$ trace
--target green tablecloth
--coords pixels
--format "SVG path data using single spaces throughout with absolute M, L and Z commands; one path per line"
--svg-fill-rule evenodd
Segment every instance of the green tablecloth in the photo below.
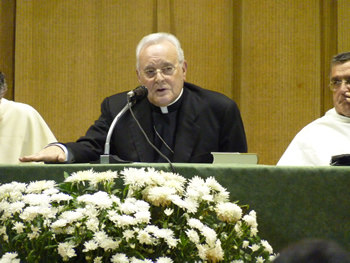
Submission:
M 257 211 L 258 228 L 260 237 L 269 241 L 277 253 L 282 248 L 289 244 L 305 238 L 325 238 L 334 240 L 350 250 L 350 167 L 283 167 L 264 165 L 230 165 L 196 164 L 174 164 L 177 173 L 187 178 L 197 175 L 204 177 L 215 176 L 216 180 L 230 191 L 232 201 L 239 200 L 239 205 L 248 204 L 250 209 Z M 54 180 L 60 183 L 64 179 L 63 175 L 65 171 L 69 173 L 80 170 L 93 169 L 97 171 L 114 170 L 118 171 L 126 167 L 144 167 L 148 166 L 167 171 L 171 171 L 169 164 L 147 164 L 138 163 L 134 164 L 112 164 L 108 165 L 92 164 L 48 165 L 40 164 L 0 165 L 0 183 L 5 183 L 13 181 L 28 182 L 38 180 Z

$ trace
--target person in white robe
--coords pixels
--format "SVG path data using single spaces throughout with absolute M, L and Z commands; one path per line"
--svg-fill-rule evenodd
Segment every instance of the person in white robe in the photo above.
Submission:
M 296 135 L 276 165 L 299 166 L 329 166 L 333 156 L 345 154 L 350 154 L 350 52 L 344 52 L 333 57 L 331 64 L 330 83 L 330 87 L 333 92 L 333 100 L 334 108 L 330 109 L 324 116 L 312 122 L 306 126 Z
M 20 164 L 19 157 L 39 151 L 48 144 L 57 141 L 54 135 L 42 117 L 32 106 L 22 103 L 16 102 L 3 98 L 6 92 L 7 87 L 4 75 L 1 71 L 0 74 L 0 164 Z

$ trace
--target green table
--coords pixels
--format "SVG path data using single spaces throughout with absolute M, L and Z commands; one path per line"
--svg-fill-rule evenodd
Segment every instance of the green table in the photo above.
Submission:
M 251 210 L 255 210 L 257 214 L 259 237 L 268 240 L 275 250 L 276 253 L 289 244 L 305 238 L 325 238 L 334 240 L 350 251 L 350 167 L 284 167 L 265 165 L 252 165 L 174 164 L 177 173 L 187 178 L 197 175 L 204 177 L 214 176 L 219 183 L 229 190 L 232 201 L 239 200 L 239 205 L 248 204 Z M 64 179 L 63 175 L 65 171 L 69 173 L 76 171 L 90 169 L 101 171 L 112 170 L 119 171 L 126 167 L 145 167 L 149 166 L 166 171 L 171 171 L 169 164 L 155 164 L 136 163 L 132 164 L 112 164 L 108 165 L 92 164 L 46 165 L 42 164 L 0 165 L 0 183 L 5 183 L 13 181 L 28 182 L 38 180 L 54 180 L 60 183 Z

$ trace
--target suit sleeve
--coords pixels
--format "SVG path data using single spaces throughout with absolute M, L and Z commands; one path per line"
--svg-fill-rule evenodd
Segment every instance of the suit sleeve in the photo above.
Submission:
M 225 152 L 237 152 L 246 153 L 248 150 L 245 132 L 243 122 L 237 104 L 233 101 L 227 105 L 222 122 L 221 130 L 220 135 L 220 151 Z

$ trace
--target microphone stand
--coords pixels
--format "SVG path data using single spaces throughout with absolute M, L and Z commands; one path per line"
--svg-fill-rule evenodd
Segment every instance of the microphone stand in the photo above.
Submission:
M 118 121 L 121 117 L 134 103 L 135 102 L 127 102 L 127 103 L 124 107 L 118 114 L 114 119 L 111 125 L 107 135 L 106 140 L 104 151 L 104 154 L 100 156 L 100 162 L 101 164 L 120 163 L 130 163 L 130 161 L 126 161 L 121 159 L 116 155 L 110 155 L 110 142 L 111 138 L 114 128 Z

